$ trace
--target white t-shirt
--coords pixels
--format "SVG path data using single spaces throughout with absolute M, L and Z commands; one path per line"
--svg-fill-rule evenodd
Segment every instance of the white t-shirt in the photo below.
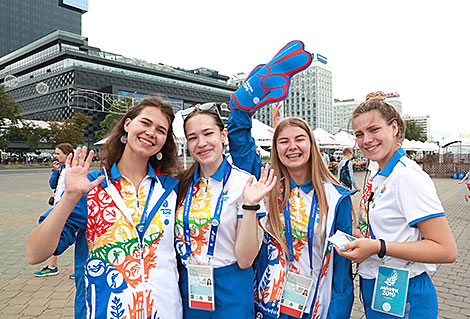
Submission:
M 223 179 L 226 165 L 230 165 L 225 159 L 218 171 L 208 179 L 202 178 L 195 178 L 193 195 L 189 217 L 190 232 L 191 238 L 191 247 L 193 259 L 191 263 L 208 265 L 208 260 L 207 254 L 212 218 L 214 215 L 218 199 L 221 193 L 223 184 Z M 232 165 L 231 172 L 224 189 L 222 210 L 215 243 L 214 256 L 210 264 L 216 268 L 229 265 L 234 263 L 238 260 L 235 255 L 235 246 L 237 225 L 238 219 L 243 217 L 243 190 L 250 174 Z M 185 201 L 178 208 L 176 214 L 175 234 L 176 242 L 176 249 L 185 267 L 188 263 L 188 258 L 186 254 L 186 249 L 184 237 L 183 218 Z M 260 201 L 261 209 L 257 211 L 257 216 L 264 216 L 266 212 L 263 201 Z M 197 169 L 195 175 L 199 175 Z
M 374 177 L 372 188 L 374 195 L 370 204 L 369 217 L 372 238 L 382 239 L 394 242 L 412 242 L 420 240 L 424 237 L 416 224 L 422 221 L 441 216 L 445 216 L 444 211 L 431 178 L 413 161 L 405 156 L 401 156 L 399 149 L 383 169 Z M 373 255 L 359 265 L 358 271 L 361 276 L 366 279 L 376 278 L 378 266 L 383 263 L 390 266 L 403 267 L 409 262 L 395 257 L 386 256 L 381 260 L 377 255 Z M 436 269 L 435 265 L 416 262 L 410 262 L 410 279 L 424 272 L 432 272 Z
M 54 196 L 54 205 L 56 205 L 60 199 L 63 194 L 65 190 L 65 167 L 63 168 L 61 168 L 60 171 Z

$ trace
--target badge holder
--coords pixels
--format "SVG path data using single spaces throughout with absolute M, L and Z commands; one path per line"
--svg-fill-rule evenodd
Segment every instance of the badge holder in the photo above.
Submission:
M 292 271 L 288 271 L 287 274 L 282 295 L 280 307 L 280 311 L 286 314 L 297 318 L 301 318 L 305 309 L 306 304 L 313 284 L 313 279 L 311 278 L 294 273 Z
M 214 311 L 215 309 L 214 285 L 213 268 L 211 265 L 201 265 L 187 264 L 188 278 L 189 307 L 194 309 Z
M 372 310 L 399 317 L 404 317 L 409 281 L 409 275 L 410 271 L 409 269 L 399 268 L 383 265 L 379 265 L 378 272 L 374 289 L 372 302 L 371 306 Z

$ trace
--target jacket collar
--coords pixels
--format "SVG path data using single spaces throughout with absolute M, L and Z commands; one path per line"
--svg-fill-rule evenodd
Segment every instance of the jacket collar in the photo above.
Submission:
M 398 162 L 400 161 L 401 157 L 406 156 L 406 152 L 402 149 L 404 148 L 399 148 L 394 154 L 389 161 L 388 161 L 383 170 L 379 170 L 377 174 L 383 176 L 388 177 L 392 172 Z
M 224 176 L 226 167 L 226 166 L 230 164 L 227 162 L 227 157 L 223 156 L 224 158 L 222 163 L 219 167 L 217 171 L 212 175 L 210 177 L 220 182 L 222 181 Z M 199 176 L 200 170 L 200 164 L 198 163 L 194 174 L 193 177 L 193 181 L 194 185 L 196 185 L 202 177 Z

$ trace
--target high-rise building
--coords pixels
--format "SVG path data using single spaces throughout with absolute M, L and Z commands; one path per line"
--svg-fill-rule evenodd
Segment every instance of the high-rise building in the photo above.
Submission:
M 327 59 L 319 54 L 316 54 L 312 64 L 305 70 L 297 74 L 292 78 L 289 95 L 283 102 L 283 108 L 282 112 L 284 117 L 299 117 L 308 122 L 312 129 L 321 128 L 331 132 L 333 128 L 332 93 L 332 74 L 331 69 L 327 64 Z M 273 121 L 272 116 L 272 108 L 269 106 L 262 108 L 255 113 L 255 118 L 267 124 L 272 126 Z
M 411 120 L 415 121 L 417 125 L 421 127 L 426 136 L 428 141 L 432 140 L 431 139 L 430 122 L 430 116 L 428 115 L 404 115 L 403 118 L 405 120 Z
M 357 101 L 353 99 L 346 99 L 344 100 L 334 99 L 332 110 L 333 118 L 333 130 L 330 132 L 334 134 L 342 130 L 352 130 L 350 123 L 349 124 L 354 109 L 363 101 Z M 386 93 L 386 102 L 394 106 L 397 111 L 402 115 L 402 102 L 399 94 L 395 92 L 396 93 Z
M 18 1 L 0 0 L 0 57 L 1 57 L 56 30 L 63 30 L 77 34 L 81 34 L 81 15 L 88 10 L 88 0 L 24 0 Z

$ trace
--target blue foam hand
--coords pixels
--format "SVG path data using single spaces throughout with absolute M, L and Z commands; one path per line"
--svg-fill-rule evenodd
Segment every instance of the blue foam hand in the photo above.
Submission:
M 292 76 L 308 67 L 312 61 L 312 55 L 308 52 L 304 50 L 304 44 L 300 41 L 291 41 L 279 51 L 269 63 L 259 65 L 253 69 L 242 86 L 233 93 L 230 101 L 229 108 L 236 107 L 244 111 L 253 112 L 264 105 L 285 99 L 287 97 L 290 85 L 290 80 Z

